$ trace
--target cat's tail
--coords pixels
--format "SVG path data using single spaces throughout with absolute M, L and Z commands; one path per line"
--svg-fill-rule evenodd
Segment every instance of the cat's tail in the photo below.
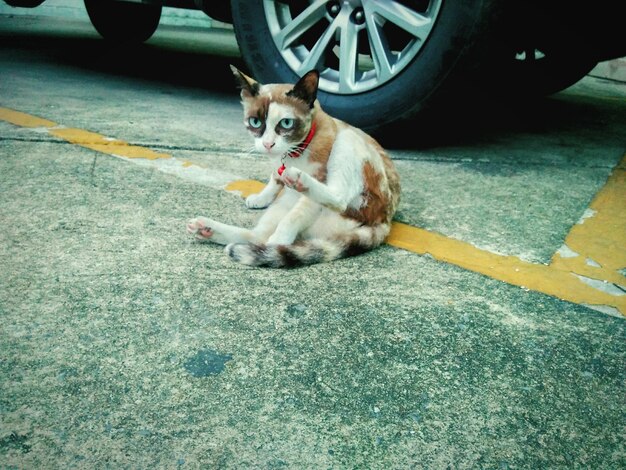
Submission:
M 236 244 L 229 244 L 225 250 L 232 259 L 246 265 L 253 266 L 261 266 L 277 268 L 289 268 L 315 264 L 357 255 L 366 252 L 382 244 L 390 231 L 390 224 L 386 223 L 374 226 L 361 226 L 348 234 L 327 239 L 307 239 L 299 241 L 291 245 Z

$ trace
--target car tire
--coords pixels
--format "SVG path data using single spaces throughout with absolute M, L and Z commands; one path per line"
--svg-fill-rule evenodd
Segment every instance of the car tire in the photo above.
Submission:
M 429 33 L 412 59 L 385 81 L 367 89 L 346 93 L 331 91 L 320 82 L 318 97 L 325 110 L 334 116 L 366 130 L 374 130 L 417 115 L 440 97 L 445 95 L 450 86 L 462 79 L 464 69 L 470 63 L 476 64 L 470 59 L 481 34 L 488 30 L 487 26 L 495 11 L 493 6 L 496 2 L 489 0 L 469 0 L 462 2 L 446 1 L 440 2 Z M 272 2 L 251 2 L 243 0 L 232 0 L 231 3 L 235 33 L 244 60 L 253 76 L 262 83 L 295 83 L 307 70 L 294 70 L 294 63 L 288 63 L 289 56 L 277 46 L 270 22 L 274 17 L 266 15 L 266 8 L 272 8 Z M 409 2 L 394 1 L 385 3 L 405 7 Z M 338 5 L 354 5 L 354 2 L 337 2 Z M 434 1 L 423 0 L 415 3 L 428 4 Z M 333 76 L 334 70 L 326 68 L 328 75 Z
M 141 43 L 150 38 L 157 29 L 160 19 L 162 9 L 161 5 L 134 3 L 112 0 L 84 0 L 85 7 L 92 24 L 102 37 L 111 41 L 129 43 Z
M 34 8 L 42 4 L 45 0 L 4 0 L 6 4 L 13 7 L 30 8 Z
M 540 97 L 556 93 L 565 89 L 576 83 L 589 73 L 598 64 L 595 60 L 580 55 L 574 56 L 556 53 L 548 53 L 544 54 L 539 50 L 532 48 L 515 53 L 511 52 L 508 59 L 504 61 L 499 71 L 493 75 L 500 77 L 502 84 L 506 84 L 506 89 L 499 89 L 504 94 L 509 94 L 509 90 L 515 90 L 518 96 L 523 99 L 530 97 Z
M 482 68 L 484 83 L 490 90 L 498 95 L 516 99 L 538 98 L 558 92 L 574 84 L 584 77 L 599 61 L 598 51 L 604 49 L 596 43 L 602 35 L 597 31 L 601 28 L 611 28 L 603 21 L 599 22 L 597 16 L 610 14 L 609 5 L 596 5 L 595 11 L 575 8 L 565 0 L 553 0 L 549 2 L 531 1 L 511 2 L 502 20 L 495 26 L 492 59 Z M 608 17 L 620 16 L 613 14 Z

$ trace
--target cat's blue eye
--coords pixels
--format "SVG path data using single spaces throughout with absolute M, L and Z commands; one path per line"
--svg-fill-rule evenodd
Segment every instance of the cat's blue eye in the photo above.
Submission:
M 250 117 L 248 120 L 249 125 L 253 128 L 258 129 L 262 127 L 262 122 L 259 118 L 255 117 Z
M 280 122 L 280 126 L 285 129 L 289 129 L 293 128 L 295 123 L 294 119 L 290 118 L 283 118 Z

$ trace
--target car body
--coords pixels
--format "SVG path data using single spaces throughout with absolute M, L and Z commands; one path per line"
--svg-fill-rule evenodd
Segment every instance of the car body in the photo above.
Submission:
M 332 114 L 366 130 L 382 129 L 425 113 L 468 86 L 514 99 L 553 93 L 568 87 L 586 75 L 598 62 L 626 55 L 626 44 L 618 1 L 606 0 L 585 3 L 560 0 L 241 0 L 222 1 L 206 0 L 152 0 L 140 2 L 113 0 L 84 0 L 91 21 L 104 38 L 115 41 L 146 41 L 158 27 L 162 6 L 199 9 L 216 19 L 233 24 L 242 57 L 252 75 L 262 83 L 293 82 L 315 67 L 320 73 L 320 102 Z M 44 0 L 4 0 L 11 5 L 30 7 L 40 4 Z

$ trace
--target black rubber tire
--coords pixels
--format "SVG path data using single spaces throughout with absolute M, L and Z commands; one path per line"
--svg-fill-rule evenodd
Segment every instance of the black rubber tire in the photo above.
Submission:
M 589 73 L 597 63 L 593 60 L 582 57 L 566 57 L 552 54 L 533 61 L 525 61 L 511 60 L 508 65 L 502 67 L 503 82 L 508 90 L 514 90 L 521 97 L 539 97 L 555 93 L 565 89 L 576 83 Z
M 6 4 L 13 7 L 30 8 L 34 8 L 42 4 L 45 0 L 4 0 Z
M 548 2 L 540 0 L 526 0 L 522 2 L 510 2 L 504 19 L 496 25 L 494 48 L 491 61 L 483 70 L 484 83 L 491 91 L 513 99 L 523 99 L 541 97 L 561 91 L 577 82 L 590 72 L 600 59 L 599 52 L 607 48 L 602 44 L 602 38 L 606 36 L 602 30 L 611 26 L 606 23 L 617 14 L 611 14 L 613 1 L 605 0 L 599 5 L 595 2 L 594 9 L 575 8 L 566 0 L 552 0 Z M 523 59 L 516 58 L 516 54 L 523 54 Z
M 160 20 L 162 5 L 134 3 L 112 0 L 83 0 L 92 24 L 101 36 L 109 41 L 128 43 L 142 43 L 151 37 L 157 29 Z
M 453 1 L 444 1 L 433 29 L 425 44 L 411 63 L 391 80 L 372 90 L 356 94 L 347 95 L 331 94 L 320 90 L 318 97 L 323 108 L 332 115 L 366 130 L 373 130 L 413 116 L 419 113 L 438 97 L 445 93 L 447 87 L 462 76 L 466 59 L 471 53 L 479 35 L 484 32 L 492 14 L 494 0 L 468 0 L 463 2 Z M 295 83 L 299 77 L 287 66 L 275 45 L 266 22 L 262 2 L 251 2 L 244 0 L 231 0 L 234 28 L 242 56 L 252 75 L 262 83 Z

